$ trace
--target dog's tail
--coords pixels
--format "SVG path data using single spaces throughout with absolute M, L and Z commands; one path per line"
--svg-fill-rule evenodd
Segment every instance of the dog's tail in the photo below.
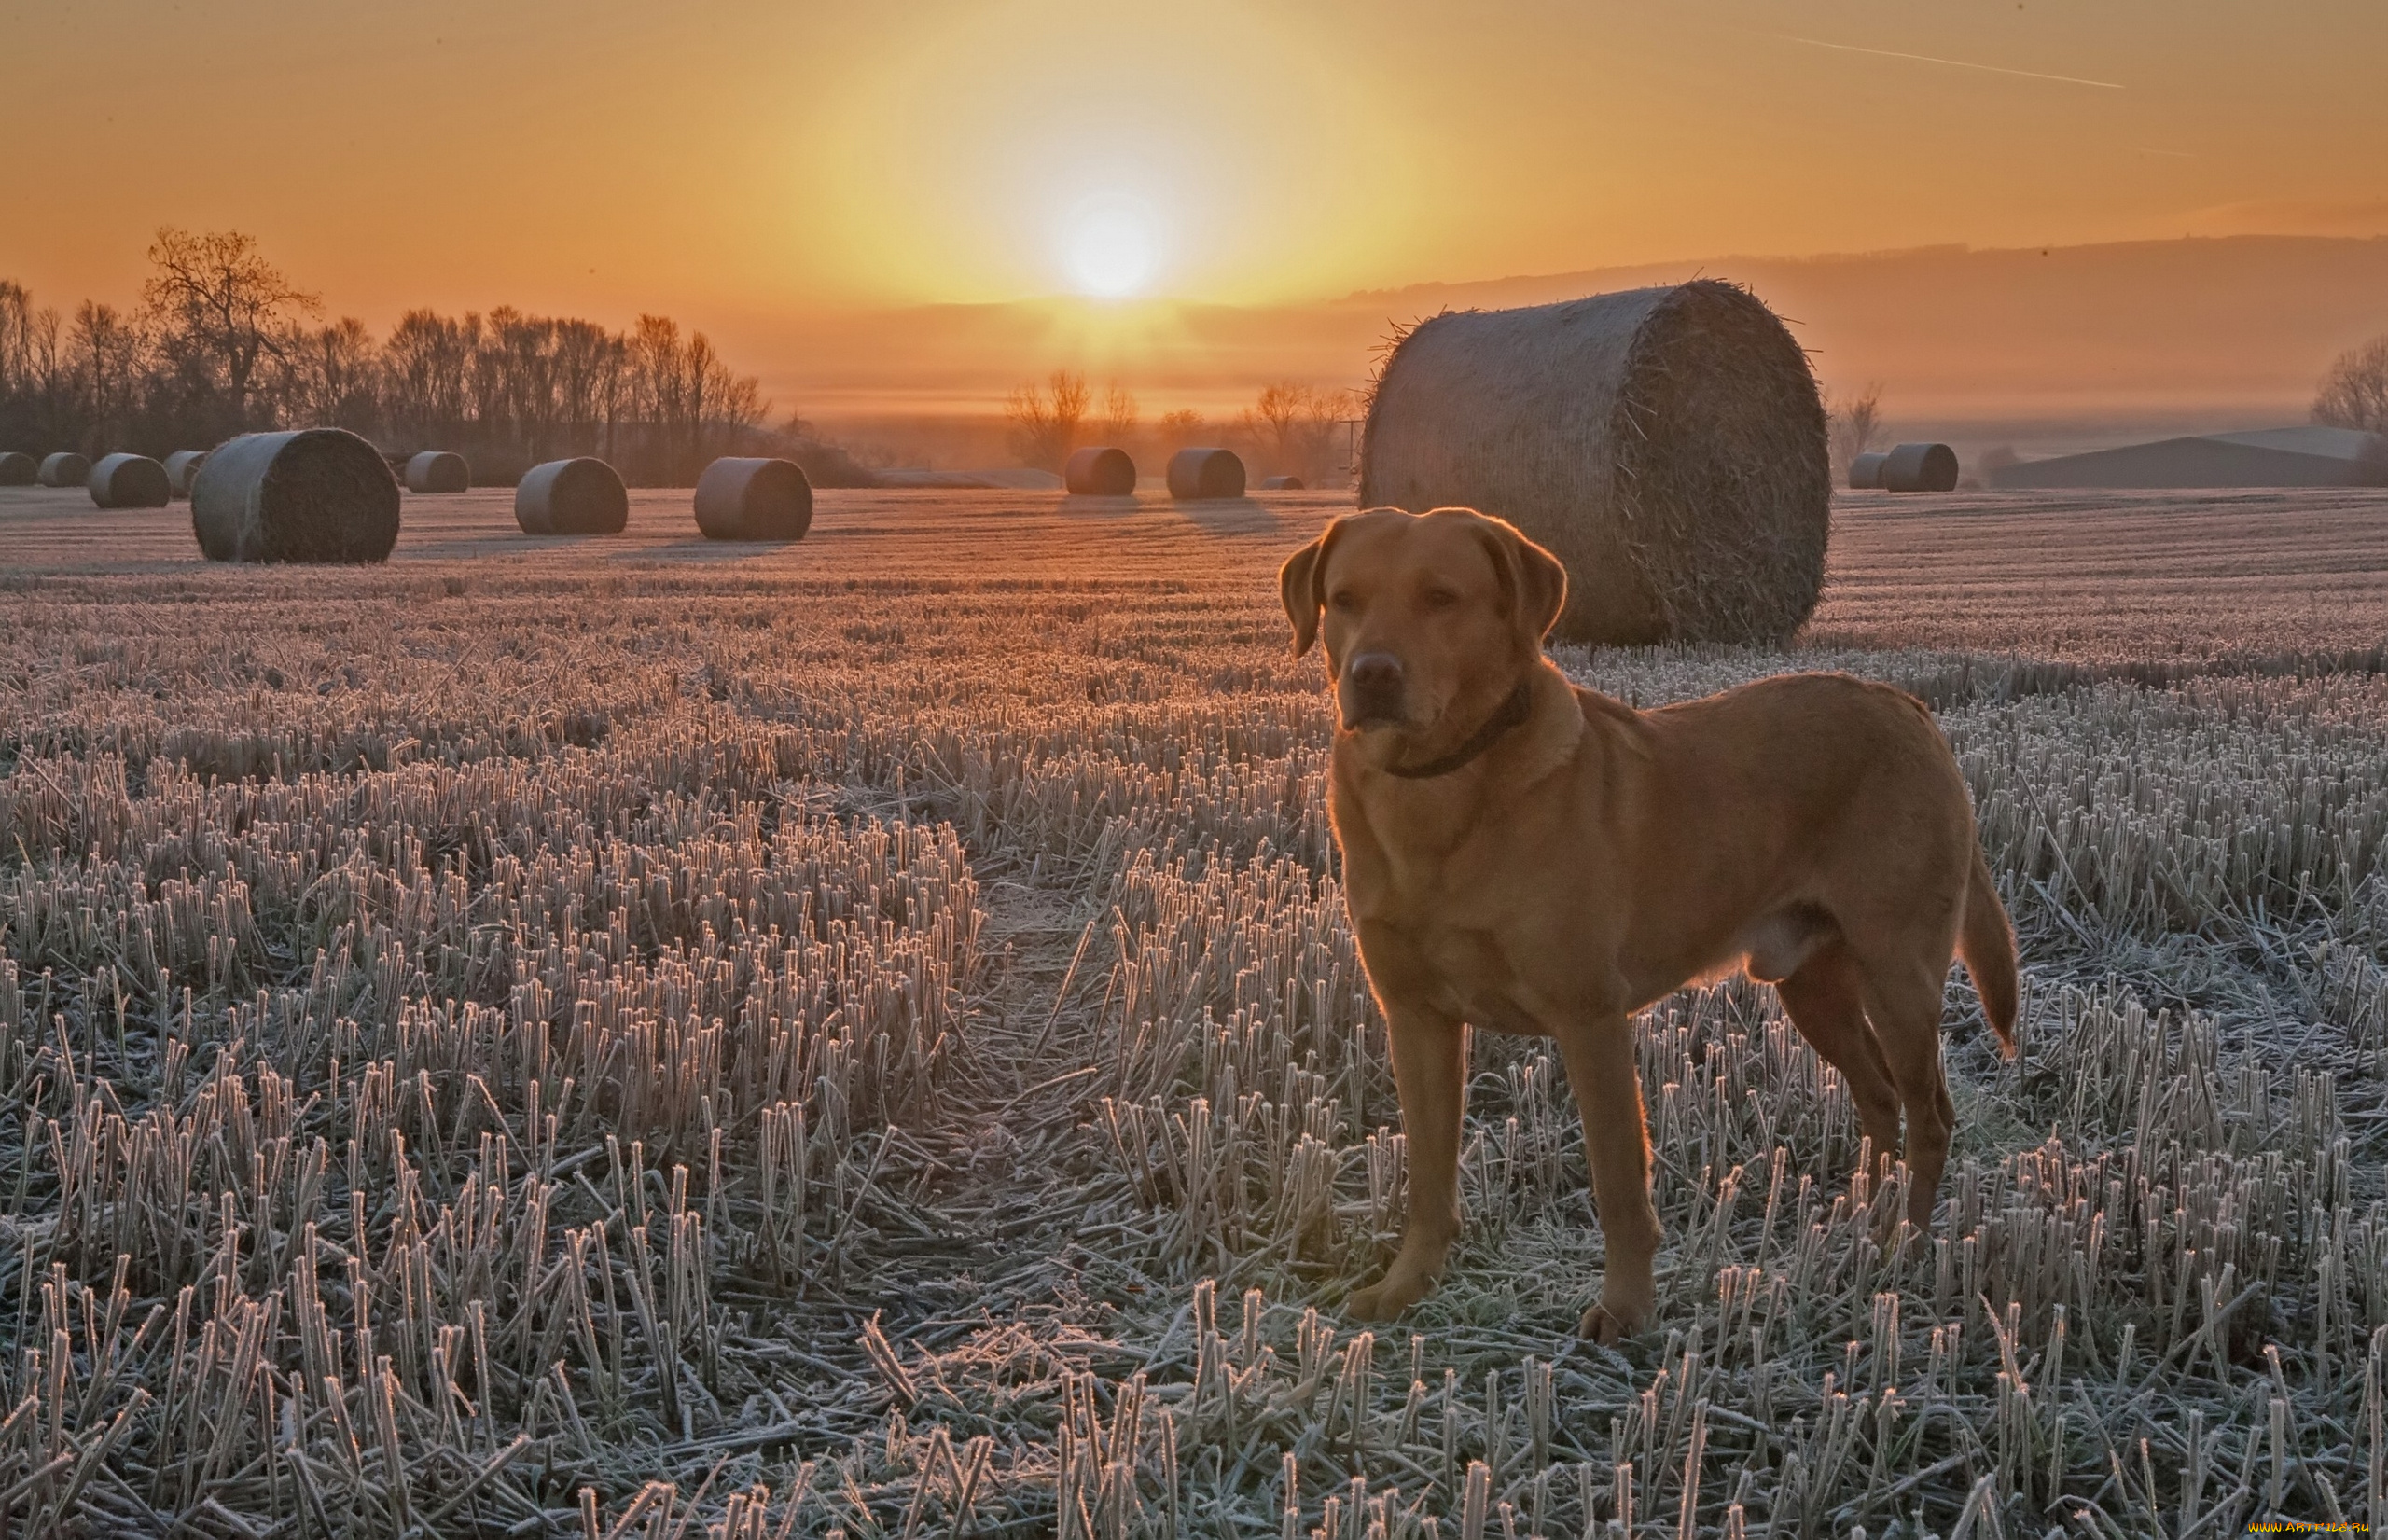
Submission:
M 1987 1020 L 1999 1038 L 2004 1055 L 2012 1058 L 2016 1051 L 2015 1027 L 2019 1003 L 2018 953 L 2012 926 L 1995 887 L 1978 839 L 1975 842 L 1958 949 L 1980 999 Z

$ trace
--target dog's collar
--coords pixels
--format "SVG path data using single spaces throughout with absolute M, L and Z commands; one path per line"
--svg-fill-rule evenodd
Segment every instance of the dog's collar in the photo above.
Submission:
M 1383 767 L 1385 772 L 1398 778 L 1416 780 L 1437 778 L 1454 772 L 1488 752 L 1505 734 L 1527 722 L 1531 715 L 1533 674 L 1529 673 L 1485 724 L 1453 751 L 1422 765 L 1406 768 L 1394 763 Z

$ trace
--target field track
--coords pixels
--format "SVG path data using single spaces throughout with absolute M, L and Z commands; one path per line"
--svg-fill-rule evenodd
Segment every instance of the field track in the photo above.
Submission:
M 395 560 L 358 570 L 210 567 L 198 560 L 186 508 L 102 513 L 78 491 L 0 493 L 0 1533 L 663 1535 L 691 1512 L 715 1534 L 1321 1535 L 1323 1540 L 1599 1535 L 2234 1534 L 2259 1518 L 2388 1519 L 2388 493 L 1843 495 L 1820 612 L 1794 648 L 1566 651 L 1571 673 L 1645 705 L 1791 667 L 1840 667 L 1898 682 L 1933 704 L 1966 771 L 2030 975 L 2022 1061 L 1996 1061 L 1961 974 L 1948 994 L 1959 1141 L 1936 1234 L 1894 1242 L 1898 1178 L 1864 1179 L 1848 1098 L 1755 986 L 1690 991 L 1653 1009 L 1640 1034 L 1665 1232 L 1659 1321 L 1614 1353 L 1572 1337 L 1601 1269 L 1574 1111 L 1545 1045 L 1480 1037 L 1464 1174 L 1471 1225 L 1444 1288 L 1393 1329 L 1353 1331 L 1334 1308 L 1386 1255 L 1402 1203 L 1392 1082 L 1336 893 L 1316 787 L 1330 733 L 1316 660 L 1288 658 L 1274 568 L 1347 501 L 1308 493 L 1199 506 L 1007 493 L 825 492 L 804 543 L 737 548 L 698 539 L 684 492 L 635 492 L 623 537 L 533 540 L 514 531 L 508 492 L 410 498 Z

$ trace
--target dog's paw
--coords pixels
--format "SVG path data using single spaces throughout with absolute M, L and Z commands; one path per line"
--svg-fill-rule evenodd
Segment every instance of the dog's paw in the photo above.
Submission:
M 1604 1300 L 1585 1311 L 1579 1322 L 1578 1335 L 1604 1346 L 1613 1346 L 1620 1339 L 1638 1331 L 1647 1318 L 1647 1306 L 1633 1310 Z
M 1585 1311 L 1579 1322 L 1578 1335 L 1604 1346 L 1614 1346 L 1627 1332 L 1626 1327 L 1603 1306 L 1595 1305 Z
M 1345 1299 L 1344 1313 L 1350 1318 L 1362 1321 L 1389 1322 L 1397 1318 L 1424 1293 L 1423 1288 L 1388 1276 L 1379 1283 L 1354 1291 Z

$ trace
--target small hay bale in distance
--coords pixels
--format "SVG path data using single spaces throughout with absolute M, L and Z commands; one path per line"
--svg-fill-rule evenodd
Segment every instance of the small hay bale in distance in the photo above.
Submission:
M 1185 448 L 1173 454 L 1167 466 L 1167 485 L 1172 497 L 1181 501 L 1231 499 L 1245 495 L 1245 469 L 1239 456 L 1224 448 Z
M 171 452 L 162 463 L 168 474 L 173 495 L 187 499 L 196 474 L 208 456 L 209 451 L 186 450 Z
M 92 466 L 85 484 L 96 506 L 106 509 L 163 507 L 172 500 L 172 480 L 165 466 L 152 458 L 130 453 L 115 453 L 104 457 Z
M 29 486 L 36 483 L 39 473 L 39 462 L 32 455 L 19 451 L 0 452 L 0 486 Z
M 1420 511 L 1458 505 L 1505 518 L 1562 559 L 1570 591 L 1554 633 L 1570 642 L 1629 644 L 1673 641 L 1760 642 L 1784 638 L 1811 615 L 1822 587 L 1831 491 L 1824 406 L 1804 353 L 1781 322 L 1748 291 L 1718 281 L 1701 281 L 1507 311 L 1444 313 L 1418 325 L 1392 351 L 1374 391 L 1365 430 L 1359 504 Z
M 49 454 L 40 463 L 37 475 L 38 483 L 43 486 L 56 488 L 84 486 L 88 481 L 91 466 L 88 457 L 68 451 Z
M 1959 461 L 1952 449 L 1944 443 L 1912 442 L 1896 445 L 1885 457 L 1880 469 L 1880 486 L 1895 493 L 1950 492 L 1955 488 L 1959 476 Z
M 1258 485 L 1261 491 L 1295 491 L 1305 490 L 1305 483 L 1300 477 L 1293 475 L 1274 475 L 1263 479 Z
M 1881 473 L 1882 465 L 1888 458 L 1888 451 L 1868 451 L 1855 456 L 1851 463 L 1846 485 L 1853 490 L 1879 489 L 1881 485 Z
M 460 493 L 469 489 L 471 481 L 469 465 L 462 455 L 451 451 L 424 451 L 410 456 L 406 463 L 403 480 L 407 491 L 417 493 Z
M 400 530 L 400 488 L 381 452 L 363 437 L 341 428 L 316 428 L 242 435 L 212 451 L 193 479 L 190 499 L 193 526 L 202 550 L 209 560 L 243 562 L 368 563 L 386 562 Z
M 590 456 L 547 462 L 527 471 L 518 484 L 514 508 L 519 526 L 526 534 L 618 534 L 627 525 L 627 490 L 618 472 L 604 461 Z
M 694 515 L 701 532 L 707 539 L 740 541 L 796 541 L 805 537 L 813 513 L 812 488 L 801 467 L 792 461 L 779 458 L 725 457 L 713 461 L 700 477 L 694 493 Z
M 1066 493 L 1076 495 L 1120 496 L 1133 494 L 1138 473 L 1132 458 L 1123 451 L 1114 447 L 1090 446 L 1073 451 L 1065 465 L 1064 482 Z

